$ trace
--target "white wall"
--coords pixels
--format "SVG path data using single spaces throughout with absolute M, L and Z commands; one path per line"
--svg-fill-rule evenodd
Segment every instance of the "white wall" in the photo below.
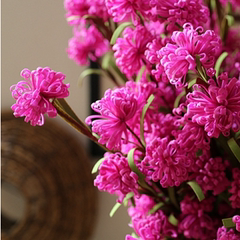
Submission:
M 68 59 L 66 52 L 67 43 L 72 34 L 72 28 L 68 26 L 64 17 L 65 13 L 63 6 L 63 1 L 43 0 L 2 0 L 2 70 L 1 74 L 2 84 L 1 98 L 2 110 L 8 110 L 14 102 L 9 91 L 10 86 L 21 80 L 20 71 L 24 68 L 35 69 L 39 66 L 43 67 L 48 66 L 57 71 L 60 71 L 67 75 L 65 82 L 71 83 L 70 95 L 67 100 L 80 118 L 84 120 L 88 113 L 89 104 L 87 93 L 88 88 L 87 79 L 81 88 L 77 88 L 77 80 L 82 69 L 72 61 Z M 99 217 L 97 221 L 97 225 L 92 239 L 97 240 L 122 240 L 127 233 L 131 233 L 131 229 L 127 226 L 129 218 L 124 207 L 121 208 L 112 219 L 109 216 L 109 212 L 115 203 L 115 197 L 111 196 L 106 193 L 99 193 Z M 78 136 L 85 146 L 87 143 L 86 138 Z M 66 124 L 59 120 L 69 131 L 72 131 Z M 109 83 L 105 83 L 103 89 L 110 85 Z

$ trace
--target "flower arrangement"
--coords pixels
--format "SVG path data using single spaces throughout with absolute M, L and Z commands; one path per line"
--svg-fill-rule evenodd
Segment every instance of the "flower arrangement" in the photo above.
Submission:
M 117 202 L 110 213 L 111 217 L 121 205 L 127 206 L 131 221 L 130 226 L 133 230 L 132 234 L 126 236 L 126 240 L 139 239 L 143 240 L 172 239 L 214 239 L 221 240 L 240 239 L 240 48 L 240 0 L 185 0 L 161 0 L 65 0 L 66 18 L 73 31 L 73 36 L 69 41 L 67 52 L 69 57 L 79 65 L 88 65 L 90 60 L 98 63 L 99 69 L 86 69 L 80 76 L 80 82 L 89 74 L 101 74 L 105 79 L 113 81 L 115 88 L 107 90 L 102 98 L 91 105 L 96 114 L 88 117 L 84 122 L 78 118 L 65 99 L 69 94 L 69 84 L 64 83 L 65 75 L 48 67 L 40 67 L 35 70 L 24 69 L 20 74 L 24 79 L 11 87 L 12 95 L 16 102 L 12 107 L 15 117 L 25 117 L 25 121 L 34 126 L 43 126 L 45 113 L 52 118 L 59 115 L 73 127 L 103 148 L 107 152 L 95 165 L 92 172 L 97 174 L 94 184 L 99 190 L 117 195 Z

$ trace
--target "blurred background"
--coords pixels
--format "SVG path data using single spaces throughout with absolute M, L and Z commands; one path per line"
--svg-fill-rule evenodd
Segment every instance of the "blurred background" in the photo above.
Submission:
M 1 73 L 2 85 L 2 96 L 1 100 L 2 114 L 9 110 L 14 101 L 9 90 L 10 86 L 21 80 L 20 71 L 24 68 L 35 69 L 39 66 L 43 67 L 48 66 L 57 71 L 63 72 L 66 76 L 65 83 L 70 83 L 70 95 L 67 100 L 78 116 L 83 120 L 87 117 L 90 111 L 89 92 L 89 83 L 87 78 L 80 89 L 77 85 L 77 81 L 81 72 L 84 68 L 78 66 L 72 61 L 68 59 L 66 51 L 68 43 L 68 39 L 72 37 L 72 29 L 67 23 L 65 17 L 65 11 L 63 5 L 63 1 L 35 0 L 28 1 L 2 0 L 2 69 Z M 125 235 L 132 232 L 128 226 L 129 218 L 125 207 L 121 207 L 116 213 L 113 218 L 109 218 L 109 213 L 116 201 L 116 197 L 108 194 L 97 191 L 96 210 L 94 214 L 95 223 L 90 240 L 117 240 L 124 239 Z M 1 205 L 2 213 L 11 226 L 11 221 L 20 222 L 25 217 L 27 204 L 24 194 L 15 186 L 8 182 L 2 181 L 2 198 Z M 89 145 L 89 141 L 85 137 L 78 134 L 62 120 L 58 118 L 54 120 L 60 127 L 63 131 L 67 131 L 85 151 Z M 110 82 L 101 80 L 101 87 L 100 91 L 102 95 L 107 88 L 112 87 Z M 93 159 L 86 150 L 88 164 L 92 166 L 97 159 Z M 49 215 L 52 215 L 50 210 Z

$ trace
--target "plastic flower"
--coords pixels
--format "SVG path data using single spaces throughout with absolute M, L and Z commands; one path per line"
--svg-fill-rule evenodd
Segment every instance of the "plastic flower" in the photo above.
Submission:
M 233 180 L 231 184 L 231 189 L 230 187 L 229 191 L 232 195 L 229 199 L 233 208 L 240 208 L 240 169 L 236 168 L 234 168 L 232 172 L 233 178 Z
M 137 26 L 136 29 L 128 28 L 125 29 L 123 33 L 123 38 L 118 38 L 115 45 L 113 46 L 113 50 L 115 51 L 114 55 L 116 59 L 116 63 L 120 68 L 127 76 L 131 76 L 135 74 L 140 70 L 142 66 L 146 64 L 147 61 L 145 55 L 144 55 L 146 48 L 147 43 L 152 41 L 153 37 L 149 31 L 143 26 Z
M 221 133 L 225 136 L 229 136 L 231 129 L 235 132 L 240 131 L 240 82 L 235 78 L 229 79 L 227 73 L 222 73 L 218 78 L 216 82 L 213 79 L 209 81 L 209 86 L 207 90 L 204 86 L 198 85 L 194 85 L 194 91 L 188 94 L 187 99 L 187 112 L 185 116 L 192 119 L 192 122 L 195 122 L 200 125 L 204 126 L 204 130 L 208 133 L 208 136 L 217 138 Z
M 188 23 L 183 25 L 183 32 L 179 31 L 173 32 L 171 39 L 173 43 L 167 43 L 165 47 L 161 48 L 158 52 L 161 63 L 171 83 L 177 86 L 177 87 L 185 85 L 185 78 L 189 69 L 195 71 L 196 65 L 196 55 L 200 56 L 200 60 L 202 64 L 205 68 L 210 68 L 214 66 L 215 60 L 216 55 L 219 50 L 221 45 L 220 38 L 212 30 L 208 30 L 204 33 L 199 34 L 199 32 L 203 32 L 203 28 L 198 26 L 195 30 L 192 25 Z
M 106 1 L 106 5 L 108 9 L 108 13 L 113 17 L 113 21 L 118 22 L 120 22 L 129 18 L 131 18 L 136 25 L 139 20 L 139 17 L 137 13 L 138 12 L 142 14 L 142 16 L 146 16 L 151 13 L 148 11 L 152 9 L 151 8 L 148 0 L 104 0 Z
M 142 166 L 144 173 L 147 171 L 146 175 L 150 177 L 154 182 L 160 181 L 160 183 L 164 188 L 168 187 L 179 186 L 182 182 L 187 180 L 188 176 L 188 169 L 192 164 L 192 159 L 183 152 L 178 146 L 175 140 L 170 141 L 167 137 L 165 138 L 156 138 L 151 142 L 147 145 L 146 152 L 146 156 L 142 162 Z
M 195 179 L 201 187 L 202 189 L 205 193 L 209 190 L 213 191 L 213 195 L 217 195 L 221 193 L 225 190 L 226 190 L 230 183 L 226 176 L 225 172 L 226 168 L 229 164 L 227 161 L 223 162 L 222 158 L 218 157 L 214 158 L 210 158 L 204 154 L 201 156 L 196 160 L 194 164 L 195 172 L 190 178 L 190 180 Z
M 109 43 L 107 39 L 104 39 L 102 35 L 94 25 L 92 25 L 88 28 L 87 28 L 83 25 L 81 29 L 74 28 L 74 36 L 69 41 L 67 50 L 69 58 L 73 60 L 79 65 L 87 65 L 89 62 L 89 58 L 94 61 L 95 61 L 109 50 Z
M 57 111 L 50 101 L 51 99 L 56 98 L 64 98 L 68 97 L 69 93 L 68 88 L 71 86 L 68 84 L 64 84 L 63 81 L 65 79 L 65 75 L 60 72 L 56 72 L 48 67 L 42 68 L 40 67 L 35 70 L 31 71 L 28 69 L 23 69 L 20 75 L 26 80 L 21 81 L 14 85 L 10 88 L 13 98 L 17 101 L 11 107 L 14 112 L 15 117 L 25 117 L 25 122 L 30 122 L 31 125 L 35 126 L 37 125 L 42 126 L 44 123 L 44 114 L 47 113 L 49 117 L 53 118 L 57 116 Z
M 127 143 L 129 138 L 128 125 L 134 117 L 136 113 L 142 105 L 141 96 L 137 96 L 127 88 L 121 88 L 113 90 L 113 91 L 109 89 L 105 92 L 104 97 L 100 100 L 92 104 L 92 109 L 101 115 L 96 115 L 90 116 L 85 120 L 88 125 L 92 124 L 92 131 L 100 135 L 99 143 L 106 145 L 109 149 L 119 149 L 122 142 Z M 95 118 L 100 118 L 97 120 L 91 120 Z
M 66 17 L 70 25 L 78 25 L 80 22 L 82 17 L 86 15 L 89 15 L 96 16 L 103 19 L 104 21 L 108 20 L 109 16 L 105 3 L 105 0 L 64 0 L 64 7 L 67 12 Z
M 164 0 L 160 1 L 156 0 L 150 0 L 150 4 L 153 8 L 153 14 L 157 16 L 161 16 L 162 21 L 166 22 L 170 25 L 168 25 L 168 30 L 172 30 L 172 29 L 176 28 L 175 25 L 176 23 L 182 26 L 185 23 L 190 23 L 195 27 L 202 25 L 207 22 L 207 21 L 209 17 L 209 12 L 207 7 L 202 4 L 202 1 L 198 0 L 188 0 L 184 1 L 180 0 Z
M 138 190 L 138 183 L 137 185 L 138 178 L 137 174 L 132 171 L 129 166 L 128 163 L 127 159 L 118 153 L 116 154 L 105 154 L 104 159 L 104 160 L 99 168 L 99 174 L 94 181 L 94 185 L 101 191 L 106 191 L 110 193 L 111 194 L 115 194 L 119 195 L 119 202 L 123 202 L 122 201 L 126 195 L 130 192 L 134 192 L 134 194 L 138 196 L 139 195 Z
M 239 240 L 240 238 L 240 234 L 234 232 L 234 230 L 232 229 L 229 230 L 223 226 L 224 227 L 220 227 L 217 232 L 217 240 Z

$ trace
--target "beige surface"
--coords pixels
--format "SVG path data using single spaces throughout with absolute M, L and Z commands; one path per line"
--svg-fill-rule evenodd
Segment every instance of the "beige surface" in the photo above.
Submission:
M 65 13 L 63 6 L 63 1 L 55 1 L 43 0 L 39 1 L 33 0 L 2 0 L 2 77 L 2 85 L 1 98 L 2 110 L 9 109 L 14 102 L 9 91 L 10 86 L 21 79 L 19 75 L 20 71 L 24 68 L 35 69 L 39 66 L 43 67 L 48 66 L 57 71 L 60 71 L 67 75 L 66 82 L 71 83 L 70 94 L 68 101 L 78 115 L 83 119 L 87 116 L 88 106 L 89 106 L 87 92 L 87 81 L 85 81 L 81 89 L 77 87 L 77 82 L 81 69 L 75 63 L 68 59 L 66 52 L 67 42 L 71 36 L 72 29 L 67 24 L 64 17 Z M 115 203 L 115 197 L 111 196 L 106 193 L 99 193 L 99 215 L 97 225 L 92 240 L 119 240 L 124 239 L 127 233 L 131 233 L 131 229 L 127 225 L 129 220 L 125 208 L 120 208 L 113 218 L 109 218 L 109 213 L 112 207 Z M 12 193 L 8 192 L 3 199 L 2 205 L 8 201 Z M 87 144 L 86 138 L 78 136 L 82 143 Z M 104 83 L 104 88 L 108 87 L 110 83 Z M 60 120 L 64 127 L 68 126 Z M 69 131 L 75 132 L 68 127 Z

